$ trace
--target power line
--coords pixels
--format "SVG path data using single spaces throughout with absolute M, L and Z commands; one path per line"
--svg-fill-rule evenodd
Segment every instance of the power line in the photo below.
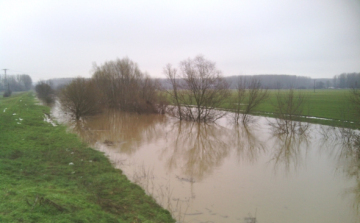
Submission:
M 20 71 L 9 69 L 6 69 L 12 71 L 10 72 L 23 73 L 29 73 L 27 72 Z

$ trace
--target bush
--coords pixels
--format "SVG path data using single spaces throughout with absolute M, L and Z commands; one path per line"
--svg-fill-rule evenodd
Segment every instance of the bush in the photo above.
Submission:
M 160 102 L 158 91 L 160 87 L 159 83 L 152 79 L 146 74 L 142 73 L 138 67 L 137 64 L 125 57 L 124 59 L 107 62 L 103 65 L 95 68 L 95 71 L 92 78 L 104 96 L 103 98 L 109 108 L 113 108 L 124 111 L 143 113 L 160 113 L 158 106 Z M 161 108 L 163 108 L 163 104 L 161 104 Z
M 100 113 L 104 105 L 101 103 L 102 95 L 100 91 L 94 81 L 95 80 L 89 80 L 82 78 L 78 78 L 73 80 L 69 85 L 62 89 L 60 93 L 59 98 L 61 104 L 64 109 L 72 114 L 77 120 L 84 116 L 89 116 L 94 115 Z
M 51 104 L 54 103 L 55 100 L 54 91 L 51 86 L 50 83 L 48 83 L 44 81 L 40 81 L 35 87 L 35 90 L 37 94 L 37 97 L 45 103 L 47 104 Z
M 10 97 L 12 93 L 12 91 L 10 90 L 6 90 L 3 95 L 3 97 Z

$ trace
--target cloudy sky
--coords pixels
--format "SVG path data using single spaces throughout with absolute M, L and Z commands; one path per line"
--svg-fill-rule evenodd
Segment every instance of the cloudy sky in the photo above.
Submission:
M 159 1 L 155 0 L 147 1 L 110 1 L 52 0 L 34 1 L 0 0 L 0 69 L 9 69 L 7 74 L 28 74 L 35 80 L 59 77 L 90 77 L 93 62 L 100 65 L 107 61 L 127 57 L 137 63 L 142 71 L 147 71 L 152 77 L 163 77 L 162 71 L 164 66 L 169 63 L 178 66 L 179 62 L 200 54 L 213 61 L 225 76 L 244 74 L 291 74 L 317 78 L 330 77 L 345 72 L 360 72 L 360 0 L 240 0 L 236 1 L 226 0 L 219 1 L 205 0 Z

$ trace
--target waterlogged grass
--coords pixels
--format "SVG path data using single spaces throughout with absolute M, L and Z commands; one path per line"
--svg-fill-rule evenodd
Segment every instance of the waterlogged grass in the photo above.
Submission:
M 169 212 L 161 207 L 138 186 L 132 183 L 122 174 L 121 170 L 114 169 L 106 157 L 101 153 L 85 146 L 74 134 L 67 133 L 66 128 L 60 125 L 55 127 L 51 124 L 44 121 L 44 113 L 49 113 L 49 108 L 35 104 L 35 98 L 30 92 L 0 99 L 0 222 L 157 222 L 174 222 Z

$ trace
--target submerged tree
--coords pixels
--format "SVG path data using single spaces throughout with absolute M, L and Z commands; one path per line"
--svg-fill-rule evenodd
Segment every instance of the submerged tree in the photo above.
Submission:
M 233 112 L 234 123 L 238 123 L 241 116 L 243 107 L 244 101 L 246 94 L 246 82 L 244 78 L 240 77 L 239 78 L 236 87 L 235 99 L 232 101 L 231 101 L 234 114 Z
M 104 99 L 108 107 L 126 111 L 144 113 L 150 112 L 155 113 L 159 112 L 158 109 L 159 100 L 157 92 L 159 88 L 159 84 L 147 75 L 141 72 L 137 64 L 125 57 L 124 59 L 107 62 L 101 66 L 95 66 L 95 70 L 93 77 L 99 89 L 104 95 Z
M 232 102 L 232 107 L 234 114 L 234 120 L 237 124 L 240 118 L 240 116 L 243 123 L 245 124 L 252 120 L 250 115 L 255 109 L 257 107 L 269 97 L 268 89 L 262 87 L 260 81 L 255 78 L 251 78 L 249 82 L 246 82 L 246 80 L 240 77 L 237 83 L 235 99 Z
M 82 78 L 77 78 L 72 81 L 69 85 L 62 89 L 60 93 L 59 98 L 61 104 L 64 109 L 74 115 L 75 119 L 79 120 L 81 117 L 85 116 L 94 115 L 100 112 L 102 107 L 101 100 L 102 96 L 100 91 L 93 80 L 89 80 Z
M 276 128 L 280 133 L 292 133 L 296 132 L 300 134 L 307 130 L 310 124 L 296 121 L 301 118 L 305 118 L 304 109 L 307 97 L 299 92 L 295 93 L 294 89 L 289 90 L 278 90 L 276 96 L 276 100 L 273 105 L 275 112 L 275 118 L 276 116 L 275 123 L 270 124 L 271 126 Z
M 98 113 L 104 108 L 109 109 L 113 109 L 130 112 L 145 113 L 163 113 L 166 108 L 166 104 L 159 93 L 160 86 L 158 82 L 150 78 L 148 74 L 140 72 L 137 64 L 126 58 L 108 62 L 101 66 L 94 65 L 94 73 L 91 79 L 87 79 L 79 78 L 75 80 L 61 91 L 60 97 L 60 101 L 63 107 L 70 112 L 78 119 L 83 116 L 93 115 Z
M 198 56 L 193 59 L 189 59 L 185 60 L 180 63 L 180 74 L 177 73 L 177 70 L 172 68 L 171 65 L 167 65 L 164 72 L 172 86 L 172 91 L 169 92 L 171 100 L 175 105 L 172 114 L 173 114 L 180 119 L 190 120 L 200 122 L 205 122 L 214 121 L 224 116 L 225 113 L 215 109 L 221 106 L 224 101 L 229 95 L 229 85 L 222 77 L 221 72 L 216 68 L 215 63 L 205 59 L 203 56 Z

